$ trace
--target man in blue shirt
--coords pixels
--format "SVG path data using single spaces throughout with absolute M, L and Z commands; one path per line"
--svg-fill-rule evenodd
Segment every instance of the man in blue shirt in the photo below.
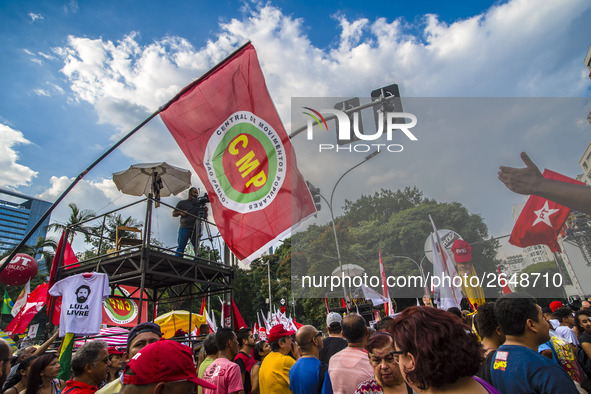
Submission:
M 549 325 L 543 317 L 542 309 L 530 295 L 523 293 L 510 293 L 499 298 L 495 303 L 494 311 L 499 324 L 506 337 L 505 343 L 496 351 L 491 368 L 491 376 L 492 384 L 502 393 L 518 394 L 523 393 L 579 393 L 573 382 L 565 371 L 553 361 L 537 353 L 538 346 L 549 340 Z
M 314 327 L 310 325 L 301 326 L 296 333 L 296 341 L 300 347 L 302 355 L 291 368 L 289 372 L 290 390 L 295 394 L 311 394 L 313 393 L 332 394 L 332 388 L 329 377 L 327 365 L 320 362 L 318 358 L 319 352 L 323 346 L 322 333 Z

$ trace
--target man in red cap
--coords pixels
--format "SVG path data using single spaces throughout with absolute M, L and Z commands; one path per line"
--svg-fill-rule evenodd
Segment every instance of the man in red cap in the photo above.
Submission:
M 296 332 L 292 330 L 285 330 L 282 324 L 277 324 L 271 328 L 268 335 L 268 339 L 272 352 L 265 357 L 260 367 L 259 374 L 259 385 L 261 393 L 290 394 L 289 383 L 289 371 L 296 361 L 300 356 L 300 352 L 297 343 L 293 342 L 291 337 Z M 289 356 L 290 351 L 294 355 L 296 359 Z
M 197 377 L 196 370 L 196 365 L 190 348 L 171 340 L 163 339 L 146 346 L 133 357 L 124 370 L 123 379 L 123 388 L 120 394 L 183 394 L 194 393 L 197 385 L 215 389 L 215 386 Z

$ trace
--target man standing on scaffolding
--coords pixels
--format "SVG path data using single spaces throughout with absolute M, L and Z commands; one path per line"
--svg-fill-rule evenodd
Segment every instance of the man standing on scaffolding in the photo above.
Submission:
M 205 204 L 209 201 L 207 194 L 200 198 L 198 189 L 192 186 L 189 190 L 188 199 L 179 201 L 175 209 L 172 214 L 173 217 L 180 217 L 180 225 L 178 235 L 178 245 L 176 251 L 175 256 L 182 256 L 189 239 L 190 239 L 195 251 L 195 256 L 198 256 L 199 246 L 199 241 L 201 237 L 201 220 L 207 218 L 207 208 Z

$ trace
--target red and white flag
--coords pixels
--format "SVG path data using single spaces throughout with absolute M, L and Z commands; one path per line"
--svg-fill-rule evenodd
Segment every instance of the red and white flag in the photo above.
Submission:
M 249 262 L 260 255 L 276 242 L 290 233 L 291 227 L 315 212 L 313 200 L 297 167 L 295 155 L 289 139 L 267 90 L 254 47 L 249 42 L 197 81 L 186 88 L 160 115 L 166 125 L 204 184 L 210 199 L 214 220 L 224 240 L 235 255 L 244 262 Z
M 47 293 L 48 287 L 47 283 L 43 283 L 33 290 L 29 295 L 26 304 L 7 326 L 4 331 L 10 334 L 20 334 L 24 333 L 30 322 L 46 303 L 47 299 Z
M 433 228 L 433 232 L 430 237 L 433 254 L 433 277 L 439 278 L 439 286 L 434 286 L 434 297 L 439 309 L 447 310 L 452 307 L 460 308 L 460 303 L 462 298 L 461 287 L 453 285 L 454 278 L 458 277 L 456 269 L 441 240 L 434 222 L 430 214 L 429 217 Z
M 522 248 L 535 245 L 544 244 L 548 246 L 552 252 L 560 252 L 561 250 L 557 241 L 557 237 L 569 215 L 571 210 L 555 202 L 551 201 L 539 196 L 531 195 L 528 199 L 515 224 L 509 240 L 509 243 Z M 568 183 L 581 184 L 585 184 L 576 180 L 550 170 L 546 169 L 542 175 L 546 178 Z
M 12 316 L 15 317 L 26 304 L 28 297 L 30 293 L 30 279 L 25 285 L 14 304 L 11 311 Z

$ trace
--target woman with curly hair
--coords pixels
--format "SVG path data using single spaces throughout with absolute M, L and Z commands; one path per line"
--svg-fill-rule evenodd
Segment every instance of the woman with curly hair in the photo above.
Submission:
M 393 355 L 398 361 L 401 373 L 405 380 L 412 389 L 419 393 L 461 393 L 480 394 L 493 393 L 498 394 L 497 390 L 488 383 L 475 376 L 483 359 L 482 346 L 478 343 L 476 335 L 457 316 L 442 310 L 426 307 L 412 307 L 403 311 L 395 320 L 391 328 L 391 333 L 394 337 L 395 347 Z
M 54 353 L 49 353 L 41 356 L 36 359 L 31 367 L 31 369 L 28 384 L 24 394 L 60 394 L 65 384 L 65 383 L 57 378 L 60 371 L 60 365 L 58 360 L 58 356 Z

